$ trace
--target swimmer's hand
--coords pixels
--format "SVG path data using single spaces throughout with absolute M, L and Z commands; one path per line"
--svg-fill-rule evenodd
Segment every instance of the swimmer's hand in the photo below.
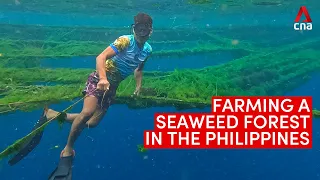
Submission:
M 134 95 L 139 96 L 140 94 L 141 88 L 136 88 L 135 92 L 134 90 Z
M 132 95 L 130 96 L 132 97 L 136 97 L 140 95 L 140 88 L 136 88 L 136 89 Z
M 107 91 L 105 90 L 109 90 L 110 84 L 107 79 L 103 78 L 101 79 L 100 79 L 97 85 L 97 89 Z

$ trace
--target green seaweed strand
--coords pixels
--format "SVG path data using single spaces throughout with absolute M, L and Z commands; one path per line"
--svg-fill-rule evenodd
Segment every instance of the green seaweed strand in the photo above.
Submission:
M 313 110 L 312 113 L 313 111 L 313 116 L 316 118 L 320 118 L 320 111 L 318 110 Z
M 66 112 L 67 112 L 73 108 L 76 104 L 83 100 L 86 96 L 84 96 L 84 97 L 80 99 L 61 112 L 59 112 L 56 116 L 52 118 L 36 129 L 32 131 L 28 134 L 22 138 L 16 141 L 11 145 L 9 146 L 4 150 L 0 153 L 0 160 L 1 160 L 15 153 L 20 150 L 23 144 L 37 134 L 42 131 L 43 131 L 46 126 L 53 120 L 57 118 L 60 118 L 59 123 L 61 123 L 61 116 L 64 116 Z
M 143 144 L 138 144 L 137 147 L 138 148 L 138 152 L 143 153 L 147 152 L 147 150 L 144 146 Z

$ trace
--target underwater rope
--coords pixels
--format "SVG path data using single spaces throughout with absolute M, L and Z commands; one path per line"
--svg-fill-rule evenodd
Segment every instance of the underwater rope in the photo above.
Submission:
M 4 150 L 0 153 L 0 160 L 1 160 L 15 153 L 21 149 L 24 142 L 31 138 L 40 132 L 43 131 L 46 126 L 55 119 L 57 118 L 60 125 L 60 122 L 63 122 L 63 120 L 67 111 L 71 110 L 74 106 L 87 97 L 89 95 L 86 95 L 62 111 L 57 113 L 57 115 L 52 118 L 48 120 L 43 124 L 39 127 L 31 131 L 30 133 L 16 141 L 11 145 L 9 146 Z M 101 107 L 103 107 L 102 104 L 104 100 L 105 96 L 108 91 L 105 91 L 101 102 Z M 96 116 L 94 118 L 99 116 L 103 113 L 101 112 Z M 89 129 L 89 125 L 88 123 L 88 127 Z M 96 88 L 95 92 L 97 90 Z M 127 86 L 126 89 L 128 86 L 127 84 Z
M 46 126 L 55 119 L 58 118 L 65 113 L 71 109 L 77 104 L 84 99 L 84 98 L 88 96 L 86 95 L 65 109 L 61 112 L 60 112 L 54 117 L 50 119 L 42 125 L 39 127 L 35 129 L 28 134 L 22 138 L 16 141 L 11 145 L 9 146 L 4 150 L 0 153 L 0 160 L 1 160 L 15 153 L 20 150 L 20 149 L 25 141 L 26 141 L 33 136 L 42 131 L 43 131 Z
M 4 114 L 9 112 L 16 111 L 18 109 L 13 109 L 12 107 L 12 109 L 3 111 L 0 111 L 0 114 Z M 10 106 L 9 107 L 11 108 Z
M 0 106 L 8 106 L 13 110 L 8 110 L 0 112 L 0 114 L 2 114 L 13 111 L 20 109 L 18 108 L 13 108 L 9 105 L 16 105 L 32 103 L 40 103 L 45 102 L 50 100 L 36 100 L 34 101 L 17 102 L 16 102 L 5 104 L 0 104 Z M 154 100 L 163 100 L 163 99 L 172 101 L 181 102 L 186 102 L 183 100 L 171 98 L 163 98 L 153 97 Z M 120 95 L 124 93 L 131 83 L 133 79 L 133 77 L 126 86 L 121 92 L 117 93 L 117 95 Z M 162 76 L 152 77 L 155 78 L 159 78 L 168 76 L 172 76 L 170 75 L 164 75 L 166 76 Z M 140 96 L 141 99 L 149 98 L 147 97 Z M 198 103 L 201 104 L 206 104 L 204 103 Z M 217 88 L 216 86 L 216 90 L 217 92 Z M 216 95 L 217 97 L 217 93 L 216 91 Z M 217 84 L 216 85 L 217 87 Z

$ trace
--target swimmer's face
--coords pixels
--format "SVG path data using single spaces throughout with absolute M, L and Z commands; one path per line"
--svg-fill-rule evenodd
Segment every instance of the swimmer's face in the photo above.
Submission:
M 134 36 L 137 41 L 137 42 L 142 44 L 146 42 L 150 37 L 152 33 L 152 28 L 149 27 L 151 26 L 144 24 L 136 24 L 136 26 L 135 24 L 133 28 L 134 34 Z
M 134 32 L 135 39 L 136 39 L 138 43 L 143 44 L 150 38 L 151 34 L 147 36 L 139 36 L 135 33 Z

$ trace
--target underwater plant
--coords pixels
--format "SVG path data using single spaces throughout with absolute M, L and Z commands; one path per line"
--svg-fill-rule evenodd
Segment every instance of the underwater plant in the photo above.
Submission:
M 173 106 L 178 109 L 193 108 L 202 108 L 211 106 L 211 96 L 240 95 L 282 95 L 312 78 L 310 74 L 320 70 L 319 47 L 320 38 L 303 38 L 303 40 L 281 46 L 265 46 L 256 42 L 241 39 L 236 41 L 227 32 L 220 29 L 209 29 L 205 31 L 185 29 L 159 29 L 159 35 L 154 37 L 151 43 L 158 44 L 186 44 L 185 36 L 191 37 L 190 46 L 159 50 L 154 52 L 153 57 L 166 56 L 186 56 L 214 52 L 230 51 L 236 54 L 240 54 L 240 57 L 221 65 L 192 70 L 186 69 L 179 69 L 169 72 L 145 72 L 143 88 L 139 97 L 132 96 L 135 86 L 132 75 L 122 82 L 119 86 L 115 104 L 126 104 L 131 108 L 143 108 L 155 106 Z M 5 25 L 0 30 L 1 34 L 6 34 L 6 38 L 0 39 L 0 76 L 5 78 L 0 79 L 0 114 L 11 113 L 18 110 L 23 111 L 30 111 L 45 105 L 68 100 L 82 100 L 81 93 L 84 82 L 93 69 L 75 69 L 61 68 L 55 69 L 41 68 L 40 63 L 43 58 L 51 58 L 81 56 L 94 56 L 106 46 L 105 41 L 111 41 L 119 35 L 127 32 L 126 28 L 95 28 L 83 27 L 79 28 L 65 27 L 60 27 Z M 43 130 L 50 121 L 49 121 L 17 141 L 0 153 L 0 159 L 10 156 L 22 148 L 24 143 Z M 69 107 L 58 115 L 59 123 L 63 123 L 60 116 L 73 107 Z M 313 110 L 313 116 L 318 118 L 320 114 L 319 110 Z M 137 146 L 139 152 L 146 152 L 142 145 Z M 168 37 L 171 41 L 162 41 Z M 266 44 L 270 43 L 266 39 Z M 49 81 L 52 85 L 47 85 Z
M 152 56 L 156 62 L 158 56 L 185 56 L 215 52 L 229 51 L 234 54 L 238 54 L 240 57 L 222 65 L 192 70 L 177 70 L 170 72 L 145 72 L 143 89 L 140 97 L 132 97 L 131 94 L 134 90 L 134 83 L 130 84 L 132 77 L 125 80 L 120 85 L 115 103 L 126 104 L 131 108 L 142 108 L 154 106 L 174 106 L 179 109 L 186 108 L 199 108 L 210 106 L 210 100 L 213 95 L 280 95 L 289 91 L 310 79 L 310 74 L 319 70 L 319 51 L 318 45 L 320 38 L 308 38 L 304 36 L 301 40 L 277 46 L 265 46 L 271 42 L 266 40 L 261 45 L 260 41 L 247 40 L 244 30 L 240 31 L 236 28 L 228 29 L 219 28 L 203 30 L 193 30 L 183 29 L 157 29 L 158 33 L 151 40 L 156 44 L 186 44 L 172 49 L 166 49 L 155 51 Z M 111 41 L 120 34 L 127 32 L 127 28 L 64 27 L 54 26 L 12 25 L 4 24 L 0 31 L 0 33 L 7 35 L 5 39 L 0 39 L 1 54 L 0 59 L 0 76 L 6 78 L 0 79 L 0 112 L 9 113 L 17 110 L 28 111 L 38 108 L 47 103 L 56 103 L 81 97 L 81 90 L 88 75 L 93 69 L 69 69 L 65 68 L 51 69 L 44 69 L 39 66 L 41 59 L 78 56 L 94 56 L 105 47 L 105 41 Z M 270 31 L 258 31 L 264 36 L 270 37 Z M 186 43 L 186 37 L 191 40 Z M 238 39 L 234 45 L 234 38 Z M 171 41 L 162 41 L 169 38 Z M 46 85 L 49 81 L 51 85 Z
M 148 149 L 144 148 L 143 144 L 139 144 L 138 146 L 137 144 L 138 152 L 143 153 L 147 152 L 147 150 Z
M 316 118 L 320 118 L 320 111 L 318 110 L 313 110 L 313 112 L 312 112 L 314 117 Z
M 212 0 L 188 0 L 188 3 L 191 4 L 209 4 L 213 3 Z

